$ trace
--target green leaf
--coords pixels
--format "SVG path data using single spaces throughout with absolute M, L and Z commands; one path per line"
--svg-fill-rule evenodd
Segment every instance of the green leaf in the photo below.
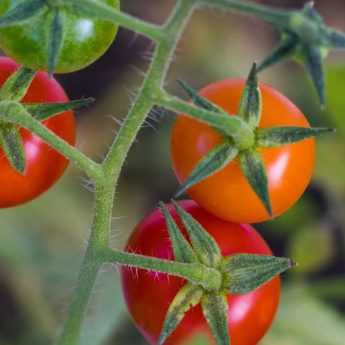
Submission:
M 21 174 L 23 174 L 25 170 L 25 157 L 22 139 L 19 132 L 15 126 L 11 125 L 6 125 L 0 129 L 0 141 L 3 149 L 11 165 L 15 170 Z
M 264 164 L 260 155 L 257 151 L 253 150 L 245 150 L 240 155 L 240 160 L 241 168 L 244 174 L 247 179 L 253 190 L 262 202 L 269 215 L 272 215 L 272 209 L 269 194 L 268 185 L 268 181 L 265 169 Z
M 40 121 L 45 120 L 53 116 L 55 116 L 65 111 L 83 108 L 88 106 L 96 100 L 93 98 L 84 98 L 86 99 L 74 100 L 69 102 L 61 103 L 50 103 L 28 104 L 23 104 L 26 110 L 35 118 Z
M 224 277 L 224 286 L 231 294 L 244 294 L 254 290 L 269 281 L 274 277 L 280 274 L 290 268 L 294 265 L 293 261 L 287 258 L 283 258 L 271 256 L 248 254 L 240 254 L 232 256 L 223 259 L 222 269 L 225 274 Z
M 0 99 L 3 100 L 21 101 L 27 92 L 27 91 L 30 86 L 32 81 L 35 76 L 36 72 L 27 68 L 22 67 L 10 76 L 3 85 L 0 90 Z
M 238 155 L 238 149 L 228 143 L 220 144 L 213 149 L 204 157 L 200 161 L 183 184 L 181 186 L 176 194 L 176 198 L 181 195 L 188 189 L 194 185 L 214 174 L 218 171 L 222 169 Z
M 278 147 L 284 145 L 298 142 L 308 138 L 318 136 L 325 133 L 333 132 L 336 130 L 329 128 L 314 128 L 296 127 L 290 126 L 292 127 L 284 127 L 262 128 L 258 128 L 256 133 L 257 135 L 257 143 L 258 147 Z
M 258 83 L 256 63 L 254 63 L 248 77 L 245 88 L 242 95 L 240 104 L 239 109 L 239 116 L 243 118 L 248 124 L 252 128 L 256 128 L 260 121 L 262 110 L 262 105 L 261 92 L 259 88 Z
M 342 32 L 334 30 L 330 30 L 328 36 L 330 43 L 331 47 L 343 49 L 341 48 L 345 48 L 345 34 Z
M 283 38 L 279 46 L 265 59 L 260 64 L 257 69 L 257 73 L 281 61 L 293 56 L 297 48 L 298 44 L 298 40 L 297 36 L 290 34 L 284 34 Z
M 215 104 L 211 102 L 205 98 L 199 95 L 197 91 L 185 82 L 181 80 L 176 81 L 179 83 L 179 84 L 192 100 L 195 105 L 204 109 L 207 110 L 224 113 L 224 110 L 223 110 Z
M 228 309 L 227 298 L 223 295 L 210 294 L 208 295 L 204 295 L 201 301 L 202 308 L 204 316 L 208 323 L 214 337 L 217 345 L 230 345 L 230 336 L 228 328 Z
M 63 26 L 64 28 L 64 19 L 62 13 L 59 9 L 55 9 L 53 15 L 49 34 L 48 55 L 48 72 L 51 76 L 54 72 L 59 58 L 60 52 L 62 46 L 64 33 Z
M 169 234 L 173 249 L 174 255 L 176 261 L 190 263 L 198 261 L 196 255 L 193 250 L 189 243 L 184 237 L 182 233 L 175 222 L 166 206 L 162 203 L 160 203 L 160 207 L 164 216 L 166 221 Z
M 201 299 L 203 295 L 203 291 L 201 287 L 190 284 L 186 284 L 178 293 L 175 297 L 170 306 L 167 313 L 158 343 L 160 345 L 162 345 L 171 334 L 177 327 L 182 320 L 186 312 L 187 312 L 193 307 L 200 303 Z
M 323 59 L 321 48 L 317 47 L 304 47 L 304 55 L 306 67 L 311 77 L 314 84 L 320 100 L 321 104 L 324 105 L 325 103 L 325 84 L 323 67 L 322 63 Z
M 201 262 L 208 266 L 213 267 L 217 267 L 221 260 L 222 256 L 219 247 L 215 241 L 202 226 L 200 223 L 199 223 L 188 213 L 174 201 L 173 202 L 178 213 L 190 237 L 194 252 L 195 252 Z
M 7 27 L 12 25 L 16 25 L 22 23 L 22 22 L 30 19 L 35 16 L 39 15 L 46 6 L 45 1 L 43 0 L 27 0 L 20 3 L 16 6 L 9 10 L 7 13 L 0 17 L 0 28 Z

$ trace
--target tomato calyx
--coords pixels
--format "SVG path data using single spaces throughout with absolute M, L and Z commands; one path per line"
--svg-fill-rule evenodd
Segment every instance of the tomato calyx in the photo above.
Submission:
M 309 2 L 299 11 L 292 11 L 290 15 L 290 20 L 285 23 L 272 23 L 281 33 L 281 41 L 277 48 L 258 66 L 258 72 L 287 58 L 296 58 L 303 63 L 311 77 L 319 98 L 321 105 L 325 105 L 325 84 L 323 66 L 323 61 L 326 57 L 331 49 L 345 49 L 345 34 L 326 25 L 323 19 L 315 8 L 313 2 Z
M 198 92 L 184 82 L 179 83 L 191 98 L 194 104 L 198 107 L 212 112 L 212 116 L 207 119 L 207 124 L 216 130 L 222 137 L 223 141 L 212 149 L 199 161 L 190 174 L 180 187 L 174 197 L 178 197 L 196 184 L 213 175 L 224 168 L 236 159 L 238 159 L 241 169 L 249 184 L 260 200 L 265 208 L 268 215 L 272 216 L 272 207 L 269 192 L 268 179 L 260 148 L 267 148 L 278 147 L 294 143 L 335 130 L 327 128 L 283 127 L 261 128 L 259 126 L 262 114 L 262 98 L 257 76 L 257 68 L 255 63 L 254 63 L 247 79 L 242 95 L 236 116 L 230 116 L 222 109 L 197 93 Z M 242 126 L 235 127 L 231 122 L 231 128 L 227 127 L 227 123 L 222 117 L 230 119 L 238 118 Z M 192 116 L 194 119 L 199 120 L 198 116 Z M 245 132 L 243 129 L 250 130 Z M 241 137 L 241 141 L 237 140 Z
M 270 256 L 247 254 L 239 254 L 226 257 L 222 257 L 219 246 L 210 234 L 204 229 L 202 225 L 198 222 L 176 202 L 172 201 L 183 226 L 187 233 L 188 239 L 184 236 L 179 227 L 164 204 L 159 205 L 165 218 L 173 250 L 175 261 L 190 264 L 200 264 L 218 272 L 220 280 L 211 281 L 217 275 L 203 277 L 209 286 L 205 289 L 205 284 L 194 283 L 190 280 L 182 287 L 173 300 L 168 309 L 159 340 L 157 344 L 163 344 L 183 319 L 186 312 L 196 305 L 200 304 L 204 315 L 215 339 L 217 344 L 230 344 L 230 335 L 228 329 L 228 305 L 226 297 L 229 293 L 236 294 L 244 294 L 254 290 L 293 266 L 295 264 L 289 259 Z
M 25 156 L 23 146 L 23 141 L 19 129 L 20 121 L 19 117 L 32 117 L 39 121 L 44 121 L 65 111 L 85 107 L 95 101 L 91 98 L 62 103 L 22 103 L 22 100 L 26 94 L 36 74 L 37 73 L 24 67 L 18 69 L 15 73 L 10 76 L 0 89 L 0 144 L 12 167 L 20 174 L 24 174 L 25 170 Z

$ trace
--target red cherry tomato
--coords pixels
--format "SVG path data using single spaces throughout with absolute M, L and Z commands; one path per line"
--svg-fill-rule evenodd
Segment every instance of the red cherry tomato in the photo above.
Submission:
M 3 208 L 15 206 L 29 201 L 35 198 L 50 188 L 61 176 L 64 173 L 69 161 L 42 140 L 25 129 L 21 129 L 20 132 L 22 136 L 23 140 L 26 162 L 26 167 L 23 175 L 15 171 L 10 165 L 2 149 L 0 147 L 0 207 Z M 22 102 L 29 103 L 65 102 L 69 100 L 63 89 L 55 79 L 49 77 L 46 73 L 38 72 Z M 67 111 L 51 118 L 43 122 L 45 126 L 70 144 L 74 146 L 76 138 L 76 126 L 74 112 Z M 19 66 L 13 60 L 4 57 L 0 57 L 0 86 L 12 75 Z
M 185 284 L 185 280 L 164 274 L 131 268 L 121 268 L 123 292 L 130 313 L 139 330 L 150 344 L 157 344 L 168 307 L 181 287 Z M 254 291 L 243 295 L 228 295 L 229 311 L 229 327 L 233 345 L 256 345 L 266 332 L 270 326 L 276 311 L 280 295 L 280 278 L 278 276 Z M 203 225 L 214 238 L 220 247 L 224 256 L 241 253 L 272 255 L 271 250 L 260 235 L 249 225 L 232 223 L 221 220 L 208 213 L 192 201 L 184 201 L 180 205 Z M 166 259 L 173 260 L 173 254 L 164 218 L 159 210 L 155 210 L 137 226 L 127 244 L 126 250 L 135 253 Z M 188 312 L 182 322 L 166 342 L 167 345 L 184 345 L 200 332 L 212 339 L 211 334 L 202 313 L 200 306 L 196 306 Z M 175 211 L 170 207 L 170 212 L 181 227 Z
M 213 214 L 223 219 L 240 223 L 252 223 L 265 221 L 271 218 L 241 171 L 237 158 L 220 171 L 197 184 L 188 190 L 188 194 L 199 204 Z M 308 139 L 296 143 L 276 148 L 265 148 L 259 149 L 262 155 L 268 177 L 269 191 L 274 217 L 278 216 L 290 208 L 301 196 L 310 182 L 313 173 L 315 160 L 315 139 Z M 199 161 L 213 148 L 223 140 L 216 130 L 207 125 L 185 116 L 178 116 L 172 132 L 171 147 L 172 159 L 175 172 L 179 181 L 185 181 Z M 259 127 L 295 126 L 309 127 L 308 121 L 298 108 L 284 96 L 269 86 L 261 84 L 260 88 L 262 93 L 263 104 L 262 117 Z M 236 114 L 245 83 L 244 80 L 233 79 L 217 82 L 206 87 L 200 91 L 201 95 L 223 108 L 230 114 Z

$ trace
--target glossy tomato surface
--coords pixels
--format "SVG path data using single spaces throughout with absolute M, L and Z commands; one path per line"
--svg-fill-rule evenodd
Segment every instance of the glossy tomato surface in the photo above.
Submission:
M 104 54 L 114 40 L 119 27 L 111 22 L 92 18 L 82 17 L 63 10 L 62 13 L 65 30 L 62 47 L 55 72 L 60 73 L 67 73 L 79 70 L 88 66 Z M 47 29 L 51 23 L 52 13 L 47 7 L 42 13 L 22 23 L 22 24 L 0 29 L 0 47 L 5 53 L 20 63 L 35 70 L 47 70 L 48 42 L 48 33 Z M 10 9 L 25 1 L 21 0 L 0 0 L 0 16 L 4 14 Z M 96 0 L 117 9 L 121 6 L 119 0 Z
M 67 160 L 55 150 L 50 147 L 40 139 L 25 129 L 20 130 L 23 140 L 26 162 L 26 168 L 24 174 L 22 175 L 15 171 L 10 165 L 2 149 L 0 147 L 0 208 L 15 206 L 30 201 L 44 192 L 54 184 L 64 172 L 68 164 Z M 51 78 L 50 79 L 46 73 L 38 72 L 23 100 L 24 103 L 51 102 L 67 102 L 68 98 L 62 88 L 55 79 Z M 76 126 L 74 112 L 68 111 L 53 117 L 45 121 L 44 125 L 70 144 L 74 146 L 76 138 Z M 19 67 L 14 61 L 8 58 L 0 57 L 0 86 L 7 80 L 7 78 Z
M 198 203 L 208 211 L 223 219 L 240 223 L 252 223 L 270 220 L 270 216 L 257 196 L 252 189 L 241 171 L 238 159 L 236 159 L 220 171 L 197 184 L 188 190 L 188 194 Z M 301 196 L 310 182 L 313 173 L 315 161 L 315 139 L 307 139 L 300 142 L 276 148 L 269 148 L 259 149 L 262 155 L 268 178 L 269 191 L 274 217 L 278 216 L 290 208 Z M 179 115 L 172 131 L 171 152 L 174 170 L 179 181 L 184 181 L 200 160 L 213 148 L 223 140 L 215 130 L 204 124 L 188 117 Z M 309 127 L 308 121 L 298 108 L 284 96 L 269 86 L 260 83 L 263 102 L 262 118 L 259 127 L 295 126 Z M 211 84 L 200 91 L 200 94 L 223 108 L 230 114 L 236 114 L 239 104 L 245 81 L 237 79 L 230 79 Z
M 181 287 L 185 284 L 185 280 L 163 274 L 130 268 L 121 268 L 124 296 L 130 313 L 135 323 L 148 342 L 153 345 L 157 343 L 159 336 L 168 307 Z M 270 326 L 276 311 L 280 295 L 280 278 L 275 278 L 253 292 L 243 295 L 228 295 L 229 311 L 229 328 L 231 333 L 232 345 L 256 345 L 266 332 Z M 224 256 L 240 253 L 246 253 L 272 255 L 271 251 L 261 236 L 249 225 L 230 223 L 219 219 L 205 211 L 193 201 L 182 201 L 181 206 L 203 225 L 218 243 Z M 164 218 L 159 210 L 155 210 L 138 225 L 129 240 L 126 249 L 128 251 L 169 260 L 173 260 L 173 254 Z M 183 345 L 200 333 L 207 335 L 213 345 L 213 341 L 199 305 L 188 312 L 182 322 L 166 342 L 167 345 Z M 170 212 L 176 221 L 181 225 L 175 211 L 169 206 Z

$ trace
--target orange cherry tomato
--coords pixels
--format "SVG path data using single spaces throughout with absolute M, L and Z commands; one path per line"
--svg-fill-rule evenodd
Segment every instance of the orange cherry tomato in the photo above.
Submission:
M 189 196 L 211 213 L 225 220 L 243 223 L 252 223 L 270 220 L 270 216 L 242 173 L 238 160 L 237 158 L 220 171 L 195 185 L 188 190 Z M 274 218 L 290 208 L 301 196 L 310 182 L 313 173 L 315 161 L 315 141 L 313 138 L 275 148 L 264 148 L 258 149 L 262 155 L 268 178 L 269 192 Z M 178 179 L 181 182 L 185 180 L 198 163 L 210 150 L 223 141 L 221 135 L 214 129 L 209 126 L 182 114 L 177 119 L 172 132 L 171 147 L 173 166 Z M 308 121 L 298 108 L 283 95 L 267 85 L 260 84 L 263 102 L 262 118 L 259 127 L 265 128 L 270 127 L 291 126 L 310 127 Z M 200 91 L 201 95 L 221 107 L 232 115 L 237 113 L 242 92 L 245 84 L 245 80 L 235 79 L 230 79 L 210 84 Z

